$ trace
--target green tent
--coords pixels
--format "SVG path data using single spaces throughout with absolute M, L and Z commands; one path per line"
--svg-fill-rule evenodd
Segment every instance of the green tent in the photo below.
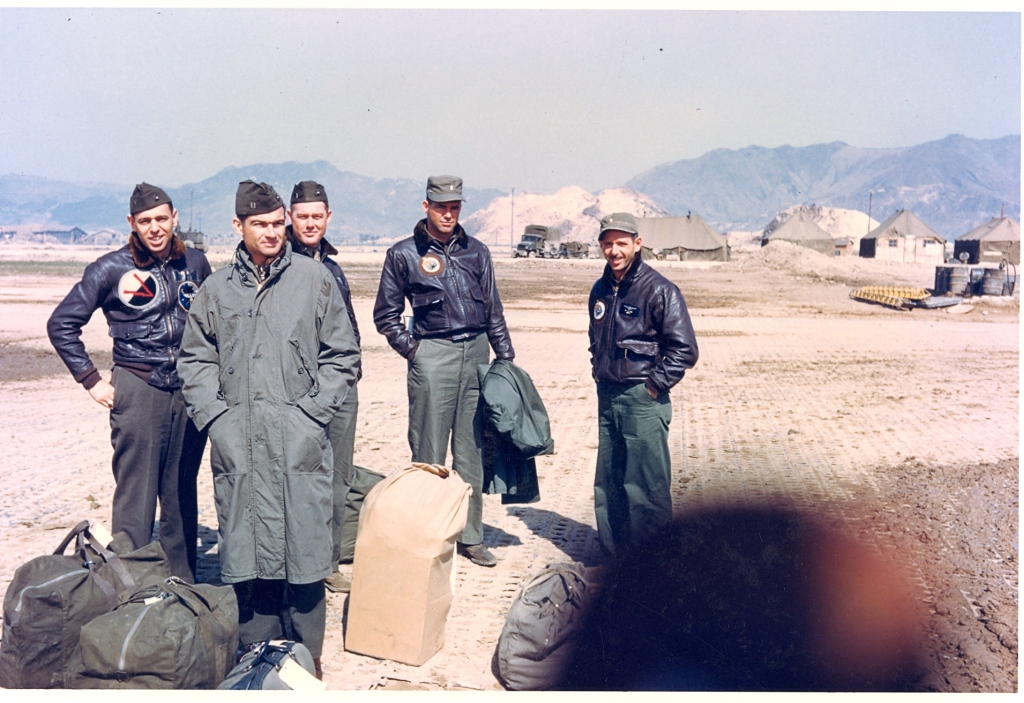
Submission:
M 818 252 L 828 256 L 834 256 L 836 251 L 835 241 L 831 235 L 819 226 L 801 209 L 792 215 L 776 229 L 762 238 L 762 247 L 773 241 L 786 241 Z
M 698 215 L 691 214 L 684 217 L 667 217 L 637 218 L 638 229 L 642 247 L 642 255 L 645 259 L 656 258 L 664 259 L 666 255 L 675 254 L 682 260 L 729 261 L 730 251 L 726 238 L 717 233 Z
M 998 217 L 958 237 L 954 244 L 954 257 L 958 262 L 961 252 L 967 252 L 969 265 L 987 262 L 999 262 L 1004 259 L 1016 265 L 1020 265 L 1020 224 L 1007 217 Z

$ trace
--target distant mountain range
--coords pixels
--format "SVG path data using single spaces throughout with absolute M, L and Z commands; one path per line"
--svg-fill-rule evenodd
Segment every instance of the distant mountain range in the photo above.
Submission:
M 899 149 L 862 149 L 839 142 L 803 147 L 717 149 L 697 158 L 660 165 L 629 180 L 624 186 L 645 196 L 670 215 L 699 214 L 719 231 L 763 229 L 777 213 L 795 205 L 813 205 L 867 211 L 870 191 L 872 219 L 882 221 L 897 209 L 908 208 L 940 234 L 953 238 L 998 215 L 1003 205 L 1007 216 L 1020 221 L 1020 135 L 982 141 L 953 134 L 941 140 Z M 375 179 L 340 170 L 326 160 L 309 163 L 256 164 L 225 169 L 207 179 L 168 190 L 178 209 L 182 228 L 189 227 L 189 196 L 193 195 L 192 224 L 216 243 L 236 240 L 230 226 L 237 183 L 250 177 L 271 183 L 286 200 L 294 183 L 314 178 L 326 186 L 334 213 L 330 237 L 332 241 L 353 243 L 400 237 L 410 232 L 413 223 L 421 217 L 424 182 L 408 179 Z M 69 183 L 18 174 L 0 175 L 0 226 L 29 225 L 126 229 L 125 214 L 133 184 Z M 465 219 L 508 193 L 493 189 L 466 189 Z
M 910 209 L 938 233 L 953 238 L 998 215 L 1005 204 L 1005 215 L 1020 221 L 1020 135 L 988 140 L 979 140 L 953 135 L 941 140 L 901 149 L 860 149 L 840 142 L 802 147 L 784 146 L 772 149 L 755 146 L 737 150 L 717 149 L 697 158 L 660 165 L 626 182 L 626 187 L 646 194 L 674 215 L 696 212 L 720 231 L 763 229 L 778 212 L 794 205 L 807 204 L 867 211 L 871 192 L 871 217 L 880 222 L 899 209 Z
M 329 162 L 323 160 L 310 163 L 291 162 L 226 168 L 206 180 L 166 189 L 178 211 L 181 228 L 187 229 L 191 219 L 194 229 L 202 229 L 212 243 L 234 242 L 238 237 L 231 228 L 237 184 L 249 178 L 272 184 L 287 204 L 294 184 L 302 180 L 315 180 L 325 186 L 333 214 L 328 238 L 335 242 L 355 243 L 410 234 L 413 226 L 423 215 L 420 204 L 424 198 L 425 182 L 408 179 L 374 179 L 338 169 Z M 38 224 L 76 226 L 87 230 L 104 227 L 127 230 L 126 215 L 133 185 L 92 184 L 78 185 L 34 177 L 10 174 L 0 177 L 0 225 Z M 505 193 L 499 190 L 466 188 L 464 212 L 468 216 Z

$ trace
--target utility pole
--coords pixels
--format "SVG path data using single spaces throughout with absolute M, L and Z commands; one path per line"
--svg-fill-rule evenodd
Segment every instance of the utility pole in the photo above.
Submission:
M 870 233 L 871 229 L 871 211 L 873 191 L 869 191 L 869 201 L 868 216 L 867 229 L 867 233 Z
M 515 190 L 513 186 L 511 193 L 511 206 L 510 229 L 510 247 L 514 247 L 514 194 Z

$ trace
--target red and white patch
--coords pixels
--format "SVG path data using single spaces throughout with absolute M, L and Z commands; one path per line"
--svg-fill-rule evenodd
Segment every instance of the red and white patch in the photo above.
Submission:
M 118 284 L 117 293 L 120 300 L 124 305 L 134 309 L 142 309 L 148 307 L 157 301 L 158 291 L 158 284 L 152 272 L 138 269 L 134 269 L 123 274 Z

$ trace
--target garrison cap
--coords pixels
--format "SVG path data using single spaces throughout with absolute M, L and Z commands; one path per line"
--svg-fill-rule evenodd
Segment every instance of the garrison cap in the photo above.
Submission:
M 172 201 L 163 189 L 144 182 L 136 185 L 130 199 L 130 214 L 133 216 L 141 212 L 166 204 L 173 209 Z
M 606 232 L 612 230 L 624 232 L 635 236 L 639 234 L 636 219 L 632 214 L 620 212 L 611 214 L 603 218 L 600 222 L 600 232 L 598 238 Z
M 240 218 L 272 212 L 284 206 L 282 199 L 271 185 L 264 183 L 256 183 L 250 179 L 239 183 L 236 193 L 236 199 L 235 208 L 236 216 Z
M 461 178 L 455 176 L 445 175 L 440 176 L 432 176 L 428 178 L 426 190 L 426 197 L 428 201 L 440 203 L 442 202 L 461 201 L 465 200 L 462 196 L 462 189 L 463 183 Z
M 290 204 L 313 202 L 322 202 L 328 205 L 328 199 L 325 188 L 320 184 L 314 181 L 307 180 L 299 183 L 294 186 L 291 196 Z

